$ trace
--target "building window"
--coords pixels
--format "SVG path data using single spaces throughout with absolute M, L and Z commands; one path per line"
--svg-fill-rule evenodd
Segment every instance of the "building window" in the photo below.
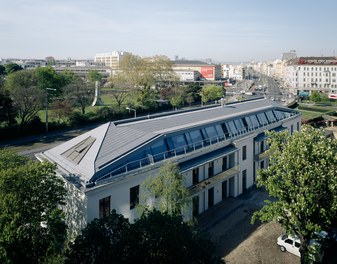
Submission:
M 242 151 L 242 160 L 246 160 L 247 158 L 247 146 L 243 146 Z
M 261 141 L 260 144 L 260 153 L 263 153 L 265 150 L 265 146 L 264 141 Z
M 208 177 L 212 177 L 214 174 L 214 162 L 212 161 L 213 162 L 209 162 L 208 167 Z
M 193 181 L 193 185 L 198 183 L 199 181 L 199 168 L 194 168 L 192 172 L 193 176 L 193 180 L 192 178 Z
M 261 161 L 260 166 L 261 169 L 264 169 L 264 161 Z
M 135 208 L 139 203 L 139 185 L 135 186 L 131 188 L 130 189 L 130 210 Z
M 99 217 L 100 219 L 109 215 L 110 213 L 110 196 L 104 198 L 99 200 Z
M 222 162 L 223 160 L 222 167 L 222 171 L 224 171 L 228 169 L 227 160 L 227 156 L 223 157 L 223 158 Z

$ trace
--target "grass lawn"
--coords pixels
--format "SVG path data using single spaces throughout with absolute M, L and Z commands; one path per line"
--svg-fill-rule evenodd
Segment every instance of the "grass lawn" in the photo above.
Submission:
M 322 113 L 321 112 L 317 112 L 304 110 L 299 110 L 302 114 L 302 119 L 311 119 L 322 115 Z

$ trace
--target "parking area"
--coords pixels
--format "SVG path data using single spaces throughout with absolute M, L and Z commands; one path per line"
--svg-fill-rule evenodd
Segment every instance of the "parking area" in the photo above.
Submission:
M 250 263 L 268 264 L 272 263 L 277 264 L 300 264 L 300 258 L 287 252 L 281 252 L 276 243 L 277 237 L 284 232 L 278 223 L 270 223 L 262 224 L 260 223 L 250 224 L 251 217 L 254 211 L 262 207 L 264 203 L 264 200 L 268 199 L 268 194 L 264 191 L 260 189 L 253 189 L 247 193 L 236 198 L 230 198 L 213 208 L 199 220 L 202 228 L 208 231 L 212 240 L 216 246 L 217 255 L 223 257 L 227 263 L 243 264 Z

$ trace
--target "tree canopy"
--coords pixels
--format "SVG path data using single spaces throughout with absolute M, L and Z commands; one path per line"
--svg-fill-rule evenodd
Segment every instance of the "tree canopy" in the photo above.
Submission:
M 46 88 L 51 88 L 56 90 L 52 93 L 50 93 L 50 97 L 57 96 L 58 96 L 63 93 L 62 92 L 62 86 L 64 86 L 66 82 L 64 75 L 58 74 L 56 73 L 55 69 L 50 66 L 46 67 L 37 67 L 34 71 L 37 82 L 37 85 L 44 93 Z
M 8 125 L 16 123 L 15 119 L 17 114 L 17 111 L 14 106 L 13 101 L 10 96 L 10 94 L 8 90 L 4 88 L 4 82 L 2 78 L 0 76 L 0 124 L 3 122 L 7 124 Z
M 87 75 L 87 79 L 92 82 L 100 81 L 102 78 L 102 74 L 101 74 L 96 70 L 89 70 L 88 74 Z
M 5 66 L 1 65 L 0 66 L 0 76 L 3 75 L 7 74 L 6 73 L 6 69 Z
M 123 215 L 117 214 L 115 210 L 113 210 L 110 215 L 101 219 L 95 219 L 84 228 L 81 233 L 70 246 L 68 251 L 66 253 L 66 263 L 72 264 L 111 263 L 121 263 L 125 256 L 124 247 L 126 236 L 130 226 L 128 219 L 124 218 Z
M 15 63 L 8 63 L 6 64 L 5 65 L 5 69 L 6 75 L 8 75 L 14 72 L 19 71 L 24 69 L 19 65 Z
M 165 162 L 161 167 L 157 176 L 149 176 L 142 184 L 140 190 L 140 202 L 139 207 L 140 211 L 147 209 L 151 210 L 154 208 L 162 212 L 165 212 L 171 214 L 181 214 L 182 210 L 186 209 L 190 201 L 189 197 L 189 193 L 185 185 L 184 179 L 180 173 L 177 165 L 170 162 Z
M 47 162 L 41 163 L 30 161 L 26 158 L 5 150 L 0 150 L 0 263 L 41 263 L 61 253 L 66 236 L 66 226 L 64 220 L 64 216 L 58 205 L 64 204 L 64 199 L 65 191 L 62 180 L 55 176 L 55 166 Z
M 270 154 L 270 163 L 267 169 L 260 170 L 257 179 L 258 186 L 265 186 L 270 196 L 275 197 L 276 201 L 270 201 L 259 211 L 254 213 L 252 221 L 259 219 L 263 221 L 277 220 L 288 233 L 298 235 L 301 241 L 301 245 L 300 250 L 302 263 L 309 263 L 310 255 L 309 241 L 313 237 L 315 232 L 326 231 L 330 230 L 337 214 L 337 180 L 336 176 L 337 166 L 337 145 L 336 141 L 327 138 L 324 131 L 313 128 L 309 126 L 302 126 L 302 133 L 296 132 L 291 136 L 286 131 L 281 133 L 273 132 L 268 132 L 270 149 L 268 151 Z
M 85 80 L 80 77 L 76 76 L 68 85 L 64 87 L 65 96 L 67 101 L 74 106 L 80 108 L 82 114 L 85 114 L 86 108 L 92 101 L 94 97 L 94 87 L 89 83 Z
M 219 99 L 224 96 L 224 90 L 222 87 L 214 85 L 205 85 L 201 90 L 201 94 L 200 92 L 201 98 L 203 103 L 206 103 L 211 100 L 215 100 Z
M 22 127 L 32 120 L 36 116 L 37 112 L 41 109 L 45 100 L 45 93 L 40 89 L 38 87 L 37 79 L 33 70 L 22 70 L 11 73 L 7 78 L 5 88 L 8 89 L 14 105 L 18 112 L 19 118 L 21 119 L 20 126 Z
M 219 258 L 214 256 L 214 247 L 207 235 L 183 222 L 182 217 L 178 215 L 171 215 L 154 210 L 145 212 L 135 223 L 129 224 L 128 220 L 114 211 L 107 217 L 100 219 L 96 219 L 89 223 L 71 246 L 67 254 L 66 263 L 72 264 L 81 263 L 166 263 L 178 264 L 181 263 L 222 263 Z

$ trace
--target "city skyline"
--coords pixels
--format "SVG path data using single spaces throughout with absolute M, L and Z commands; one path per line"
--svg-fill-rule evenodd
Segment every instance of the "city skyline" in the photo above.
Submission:
M 334 17 L 337 3 L 332 0 L 315 1 L 311 0 L 283 1 L 249 0 L 227 1 L 216 0 L 207 2 L 199 0 L 169 1 L 153 1 L 149 0 L 139 1 L 126 0 L 122 1 L 106 0 L 93 1 L 89 0 L 60 0 L 56 1 L 36 0 L 4 0 L 0 12 L 1 47 L 0 58 L 32 58 L 43 59 L 49 55 L 58 59 L 70 58 L 77 59 L 88 59 L 99 53 L 107 53 L 119 50 L 142 56 L 167 55 L 171 60 L 176 56 L 188 59 L 206 59 L 210 58 L 214 61 L 259 61 L 274 60 L 282 57 L 282 53 L 296 49 L 298 56 L 335 56 L 337 39 Z

